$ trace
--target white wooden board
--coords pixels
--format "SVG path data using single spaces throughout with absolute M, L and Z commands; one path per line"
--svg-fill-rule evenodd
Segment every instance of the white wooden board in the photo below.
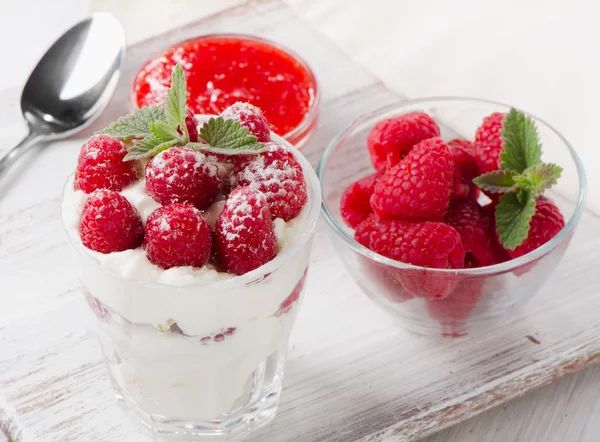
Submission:
M 571 373 L 600 360 L 600 273 L 590 258 L 600 247 L 600 219 L 587 212 L 564 260 L 537 297 L 523 311 L 479 335 L 459 339 L 413 336 L 398 328 L 364 296 L 348 276 L 333 251 L 325 223 L 319 224 L 307 286 L 307 298 L 292 337 L 280 412 L 273 424 L 251 437 L 253 442 L 391 442 L 417 439 Z M 109 441 L 146 442 L 150 440 L 114 401 L 95 340 L 84 332 L 81 313 L 84 306 L 78 292 L 77 269 L 61 227 L 58 208 L 63 183 L 73 167 L 82 136 L 36 152 L 27 167 L 18 167 L 7 182 L 0 184 L 0 395 L 14 406 L 22 424 L 38 441 Z M 282 41 L 304 56 L 315 69 L 324 93 L 319 130 L 304 151 L 314 166 L 327 142 L 358 115 L 401 99 L 350 60 L 278 0 L 265 0 L 248 4 L 129 48 L 127 66 L 116 96 L 104 115 L 88 133 L 128 110 L 127 93 L 134 72 L 149 55 L 181 39 L 200 34 L 219 31 L 249 32 Z M 17 109 L 8 106 L 18 94 L 16 90 L 0 96 L 0 116 L 6 123 L 0 133 L 5 146 L 17 140 L 22 130 Z M 535 336 L 539 345 L 526 337 Z

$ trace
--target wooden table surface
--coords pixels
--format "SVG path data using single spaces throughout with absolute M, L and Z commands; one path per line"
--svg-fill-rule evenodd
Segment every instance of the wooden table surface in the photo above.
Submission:
M 251 437 L 256 442 L 326 441 L 331 442 L 390 442 L 421 438 L 573 372 L 600 360 L 600 273 L 590 258 L 600 247 L 600 219 L 586 212 L 568 254 L 537 297 L 523 310 L 502 324 L 493 324 L 485 334 L 458 339 L 413 336 L 398 328 L 359 291 L 333 253 L 326 226 L 322 221 L 318 228 L 304 307 L 292 336 L 281 407 L 275 423 Z M 249 32 L 278 40 L 300 52 L 314 68 L 324 90 L 322 116 L 317 133 L 304 152 L 315 166 L 326 143 L 341 129 L 360 114 L 402 99 L 354 63 L 279 0 L 265 0 L 248 4 L 129 48 L 127 65 L 116 96 L 105 113 L 85 135 L 34 151 L 0 186 L 0 396 L 14 406 L 21 422 L 38 441 L 113 441 L 144 442 L 149 440 L 115 403 L 95 339 L 85 333 L 80 317 L 83 306 L 78 289 L 77 267 L 62 231 L 59 215 L 60 189 L 73 167 L 83 137 L 127 109 L 127 91 L 133 74 L 148 55 L 190 35 L 219 31 Z M 532 416 L 532 395 L 490 411 L 487 420 L 472 420 L 433 436 L 429 441 L 599 440 L 583 418 L 561 416 L 565 407 L 555 407 L 555 414 L 545 416 L 546 425 L 526 426 L 527 416 Z M 592 369 L 537 393 L 535 401 L 553 400 L 558 396 L 582 394 L 583 384 L 590 400 L 581 404 L 588 418 L 597 408 L 599 369 Z M 16 105 L 19 90 L 0 92 L 0 117 L 5 122 L 0 138 L 8 146 L 23 134 Z M 536 336 L 539 345 L 525 337 Z

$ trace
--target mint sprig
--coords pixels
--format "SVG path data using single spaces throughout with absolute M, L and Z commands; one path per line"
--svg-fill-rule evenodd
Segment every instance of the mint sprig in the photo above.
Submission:
M 473 180 L 476 185 L 485 191 L 501 194 L 496 210 L 496 228 L 501 242 L 505 248 L 512 250 L 521 245 L 528 235 L 531 220 L 535 212 L 535 198 L 554 185 L 561 176 L 562 168 L 555 164 L 541 162 L 542 148 L 536 126 L 532 118 L 512 107 L 505 117 L 501 131 L 503 143 L 503 150 L 500 154 L 500 169 L 481 175 Z
M 165 107 L 164 105 L 166 119 L 166 123 L 171 127 L 175 129 L 180 127 L 184 135 L 185 140 L 189 141 L 189 136 L 185 122 L 186 113 L 187 87 L 186 77 L 180 64 L 177 64 L 173 70 L 172 75 L 170 88 L 167 93 Z
M 262 152 L 266 150 L 266 146 L 262 143 L 257 142 L 257 137 L 249 134 L 248 128 L 241 126 L 238 122 L 231 120 L 226 120 L 221 117 L 213 117 L 200 128 L 199 137 L 205 143 L 188 143 L 188 146 L 200 150 L 228 155 L 243 154 L 254 154 Z
M 152 106 L 152 107 L 145 106 L 140 109 L 136 110 L 135 113 L 122 117 L 107 127 L 95 133 L 98 134 L 106 134 L 123 141 L 138 138 L 143 138 L 152 134 L 150 130 L 150 124 L 156 121 L 167 122 L 163 107 Z
M 106 128 L 96 133 L 106 134 L 122 141 L 133 140 L 123 161 L 136 160 L 154 156 L 162 151 L 174 146 L 187 146 L 195 149 L 228 155 L 249 154 L 256 154 L 266 150 L 264 143 L 257 142 L 257 138 L 249 133 L 248 129 L 242 126 L 238 122 L 220 117 L 212 118 L 201 127 L 199 137 L 201 142 L 189 143 L 189 133 L 185 122 L 187 114 L 187 86 L 185 74 L 181 65 L 177 64 L 173 69 L 170 88 L 167 92 L 165 106 L 145 106 L 131 114 L 120 118 Z

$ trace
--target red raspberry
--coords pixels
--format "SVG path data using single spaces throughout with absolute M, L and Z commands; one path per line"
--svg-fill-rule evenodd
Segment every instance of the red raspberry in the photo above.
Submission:
M 164 269 L 181 266 L 203 267 L 207 262 L 211 254 L 212 237 L 209 225 L 201 216 L 201 212 L 191 205 L 176 203 L 156 208 L 149 216 L 146 225 L 146 233 L 144 244 L 148 259 L 156 265 Z
M 484 278 L 475 277 L 461 280 L 450 295 L 444 299 L 427 300 L 426 303 L 428 313 L 432 318 L 437 319 L 442 327 L 442 335 L 455 337 L 468 335 L 468 320 L 483 294 L 483 289 L 485 282 Z
M 477 129 L 474 142 L 475 157 L 481 174 L 493 171 L 498 170 L 500 161 L 499 155 L 503 150 L 503 144 L 501 130 L 505 115 L 502 113 L 494 113 L 484 118 L 481 126 Z
M 203 153 L 187 147 L 173 147 L 158 154 L 148 164 L 145 171 L 146 183 L 146 190 L 153 199 L 164 205 L 172 203 L 183 203 L 192 204 L 202 211 L 210 206 L 219 192 L 220 188 L 220 183 L 218 166 L 213 162 L 209 161 Z
M 371 234 L 374 230 L 375 225 L 380 221 L 378 216 L 372 212 L 367 218 L 356 226 L 354 236 L 355 240 L 364 246 L 370 249 L 370 240 Z
M 478 199 L 480 192 L 479 188 L 473 183 L 473 179 L 480 175 L 477 163 L 474 157 L 474 151 L 472 143 L 470 141 L 459 139 L 454 139 L 447 143 L 449 149 L 452 155 L 455 166 L 454 173 L 454 181 L 451 199 L 461 199 L 470 198 L 474 200 Z
M 476 201 L 468 199 L 454 202 L 450 206 L 445 217 L 445 222 L 456 229 L 459 234 L 466 253 L 466 267 L 480 267 L 492 265 L 501 262 L 494 235 L 492 228 L 492 222 L 485 209 L 480 206 Z
M 508 250 L 509 255 L 513 258 L 517 258 L 530 252 L 536 249 L 544 244 L 554 237 L 564 227 L 565 223 L 564 218 L 558 207 L 551 201 L 543 197 L 536 199 L 536 206 L 535 213 L 531 221 L 528 236 L 523 243 L 514 250 Z
M 346 188 L 341 197 L 340 206 L 341 215 L 344 220 L 350 227 L 354 228 L 360 223 L 366 219 L 373 211 L 370 204 L 370 198 L 374 190 L 377 174 L 373 174 L 358 180 Z
M 106 254 L 136 248 L 142 244 L 144 233 L 141 219 L 137 211 L 125 197 L 112 190 L 100 189 L 90 194 L 85 203 L 82 210 L 79 227 L 82 243 L 91 250 Z
M 459 269 L 463 267 L 465 252 L 459 234 L 454 228 L 443 223 L 435 222 L 426 222 L 414 223 L 396 220 L 379 222 L 373 226 L 370 241 L 370 248 L 377 253 L 398 261 L 418 266 L 444 269 L 448 268 Z
M 240 123 L 240 125 L 247 128 L 250 134 L 256 136 L 258 142 L 271 142 L 270 129 L 267 121 L 258 107 L 246 102 L 237 102 L 224 110 L 220 115 L 225 119 L 230 119 Z
M 239 275 L 244 274 L 259 267 L 273 259 L 277 252 L 276 238 L 266 197 L 261 192 L 247 186 L 236 189 L 230 194 L 224 209 L 217 221 L 215 232 L 215 246 L 219 263 L 226 271 Z
M 367 139 L 367 145 L 373 165 L 378 172 L 383 172 L 387 169 L 397 164 L 411 149 L 416 144 L 426 139 L 439 136 L 440 132 L 439 128 L 435 121 L 425 113 L 419 112 L 413 112 L 384 120 L 376 123 L 369 133 Z
M 118 192 L 138 179 L 139 173 L 138 164 L 134 161 L 122 161 L 127 153 L 125 146 L 119 141 L 107 135 L 93 135 L 81 148 L 75 173 L 75 190 L 79 189 L 89 194 L 95 190 L 104 188 Z
M 384 219 L 396 218 L 408 221 L 441 221 L 449 203 L 453 182 L 454 164 L 449 150 L 445 143 L 439 138 L 431 138 L 416 145 L 401 162 L 386 172 L 382 177 L 377 180 L 371 200 L 371 204 L 375 212 Z
M 458 232 L 453 228 L 445 224 L 434 222 L 414 223 L 393 220 L 381 222 L 373 226 L 370 238 L 370 249 L 389 258 L 406 263 L 424 267 L 445 269 L 450 268 L 458 269 L 463 267 L 465 253 Z M 442 298 L 448 296 L 454 288 L 458 278 L 454 275 L 441 275 L 433 274 L 426 269 L 390 269 L 388 271 L 387 279 L 400 281 L 406 292 L 395 298 L 405 299 L 410 295 L 429 299 Z
M 279 317 L 287 313 L 291 310 L 293 306 L 298 300 L 303 289 L 305 283 L 308 267 L 304 273 L 300 280 L 295 287 L 291 293 L 281 304 L 274 316 Z
M 188 108 L 186 114 L 185 122 L 189 137 L 189 142 L 199 142 L 198 131 L 198 122 L 196 118 L 192 109 Z M 181 135 L 181 131 L 178 127 L 178 131 Z
M 269 143 L 267 151 L 247 158 L 238 160 L 230 177 L 231 190 L 242 186 L 250 186 L 263 193 L 266 197 L 272 218 L 281 218 L 286 221 L 295 218 L 301 211 L 307 200 L 307 188 L 302 168 L 291 152 L 274 143 Z

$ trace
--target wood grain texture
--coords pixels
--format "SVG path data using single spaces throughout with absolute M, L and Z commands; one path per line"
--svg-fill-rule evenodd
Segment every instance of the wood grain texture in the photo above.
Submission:
M 526 308 L 504 322 L 491 324 L 485 334 L 458 339 L 414 336 L 395 326 L 390 318 L 376 308 L 358 289 L 333 251 L 327 227 L 321 220 L 316 236 L 305 304 L 293 333 L 280 412 L 273 424 L 250 437 L 253 442 L 394 442 L 418 439 L 600 361 L 600 320 L 596 312 L 600 306 L 600 274 L 588 257 L 600 248 L 599 219 L 587 212 L 564 260 L 537 297 Z M 0 279 L 4 296 L 0 296 L 0 395 L 14 406 L 21 422 L 40 441 L 112 441 L 142 442 L 150 440 L 115 402 L 96 343 L 85 331 L 86 315 L 77 284 L 78 270 L 58 217 L 61 186 L 72 169 L 81 141 L 80 137 L 43 151 L 27 171 L 13 178 L 14 184 L 0 200 Z M 278 0 L 265 0 L 240 7 L 134 46 L 128 52 L 128 63 L 114 101 L 90 132 L 128 110 L 127 94 L 133 73 L 150 54 L 191 35 L 221 31 L 249 32 L 279 40 L 306 57 L 315 70 L 323 89 L 323 106 L 318 131 L 304 151 L 315 166 L 323 149 L 336 133 L 362 113 L 399 100 L 377 80 L 348 60 L 343 54 Z M 14 109 L 0 106 L 0 117 L 6 115 L 11 125 L 17 125 Z M 47 181 L 44 189 L 38 189 L 40 177 Z

